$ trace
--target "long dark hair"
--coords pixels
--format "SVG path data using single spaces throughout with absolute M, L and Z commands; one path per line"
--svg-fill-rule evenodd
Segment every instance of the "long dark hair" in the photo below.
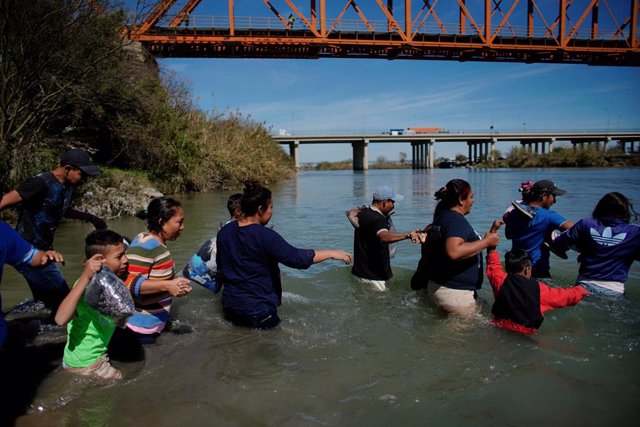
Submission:
M 443 211 L 451 208 L 457 205 L 460 199 L 465 200 L 471 191 L 471 187 L 469 183 L 461 179 L 454 179 L 449 181 L 446 185 L 438 190 L 435 194 L 435 198 L 438 202 L 434 214 L 434 219 Z
M 635 212 L 631 203 L 624 195 L 618 192 L 610 192 L 601 198 L 597 204 L 592 214 L 593 218 L 598 219 L 614 218 L 624 220 L 625 222 L 629 222 L 632 215 L 637 219 L 637 213 Z
M 255 180 L 249 180 L 244 183 L 245 186 L 240 204 L 241 204 L 241 209 L 244 215 L 251 216 L 257 213 L 259 206 L 266 210 L 272 197 L 271 191 L 267 188 L 261 185 L 259 181 Z
M 176 214 L 177 209 L 181 207 L 181 203 L 173 198 L 163 196 L 151 200 L 146 210 L 139 211 L 135 216 L 141 219 L 147 220 L 147 227 L 148 231 L 156 233 L 160 232 L 164 224 L 172 218 Z

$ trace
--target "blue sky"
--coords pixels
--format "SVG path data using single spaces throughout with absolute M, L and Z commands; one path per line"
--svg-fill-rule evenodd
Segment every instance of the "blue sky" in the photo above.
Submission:
M 640 69 L 631 67 L 593 67 L 578 65 L 482 63 L 436 61 L 400 61 L 344 59 L 293 60 L 230 59 L 160 59 L 160 67 L 175 71 L 177 76 L 191 82 L 193 97 L 204 111 L 238 110 L 275 129 L 286 129 L 289 133 L 355 132 L 360 131 L 377 133 L 394 128 L 419 127 L 443 127 L 454 131 L 487 130 L 492 124 L 496 130 L 548 130 L 640 128 Z M 302 145 L 300 152 L 301 162 L 334 161 L 353 157 L 350 146 L 334 144 L 326 146 Z M 397 161 L 400 151 L 411 154 L 410 145 L 370 144 L 369 157 L 371 161 L 380 156 Z M 458 153 L 467 154 L 465 143 L 435 143 L 436 156 L 451 157 Z M 496 147 L 505 154 L 512 144 L 502 143 Z
M 205 111 L 238 111 L 251 116 L 276 131 L 284 129 L 291 133 L 363 132 L 378 133 L 394 128 L 421 127 L 442 127 L 454 131 L 488 130 L 492 124 L 496 130 L 553 130 L 640 128 L 640 67 L 591 67 L 583 65 L 483 63 L 470 62 L 351 59 L 324 59 L 315 60 L 267 59 L 158 59 L 161 67 L 190 82 L 195 102 Z M 301 162 L 333 161 L 352 158 L 351 146 L 337 145 L 303 145 L 300 150 Z M 622 22 L 628 14 L 627 0 L 608 0 L 600 15 L 600 32 L 604 34 L 615 32 L 613 21 Z M 264 17 L 272 20 L 270 25 L 280 25 L 270 10 L 259 0 L 235 0 L 235 16 L 238 21 L 251 17 Z M 203 0 L 191 15 L 191 25 L 210 21 L 212 16 L 223 17 L 227 14 L 228 1 Z M 369 160 L 375 160 L 379 155 L 397 161 L 400 151 L 411 153 L 410 145 L 369 144 Z M 442 0 L 437 3 L 437 13 L 445 23 L 456 22 L 458 4 L 453 0 Z M 453 157 L 457 153 L 467 154 L 465 143 L 435 143 L 436 156 Z M 551 23 L 557 14 L 558 0 L 538 0 L 536 4 Z M 574 23 L 589 4 L 590 0 L 573 0 L 567 13 Z M 369 19 L 383 18 L 374 1 L 357 2 Z M 346 0 L 327 0 L 327 17 L 330 22 L 338 15 Z M 521 26 L 527 3 L 520 1 L 509 22 Z M 270 0 L 284 17 L 292 12 L 284 0 Z M 482 16 L 482 2 L 466 2 L 475 17 Z M 362 23 L 353 10 L 349 8 L 342 22 Z M 294 0 L 295 4 L 308 16 L 309 0 Z M 396 17 L 403 17 L 403 1 L 396 1 L 394 5 Z M 414 15 L 424 3 L 420 0 L 411 0 Z M 185 0 L 178 0 L 169 14 L 177 14 Z M 496 148 L 506 153 L 513 143 L 499 143 Z M 512 2 L 506 0 L 500 3 L 506 11 Z M 536 15 L 537 29 L 542 20 Z M 501 17 L 496 13 L 494 27 Z

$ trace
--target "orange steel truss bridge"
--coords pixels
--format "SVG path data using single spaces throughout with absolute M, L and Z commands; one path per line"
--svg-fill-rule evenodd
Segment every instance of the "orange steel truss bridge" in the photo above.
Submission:
M 640 0 L 306 0 L 267 0 L 239 1 L 163 0 L 137 25 L 129 28 L 129 39 L 142 43 L 155 57 L 332 58 L 362 58 L 551 63 L 629 66 L 640 66 L 640 44 L 638 38 Z M 214 14 L 204 12 L 207 7 L 216 9 Z

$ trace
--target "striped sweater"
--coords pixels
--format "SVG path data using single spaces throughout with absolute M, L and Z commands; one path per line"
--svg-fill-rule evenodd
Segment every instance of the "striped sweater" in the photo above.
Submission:
M 168 319 L 172 300 L 171 296 L 158 302 L 144 305 L 136 300 L 141 296 L 140 291 L 141 284 L 146 280 L 172 280 L 175 273 L 175 263 L 167 247 L 158 241 L 156 237 L 145 231 L 135 236 L 127 251 L 127 257 L 129 261 L 129 276 L 125 282 L 136 302 L 136 313 L 128 319 L 127 327 L 136 332 L 146 334 L 161 332 L 164 328 Z

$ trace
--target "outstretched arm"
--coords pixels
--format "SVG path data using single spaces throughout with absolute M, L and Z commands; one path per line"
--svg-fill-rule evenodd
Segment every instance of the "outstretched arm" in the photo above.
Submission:
M 313 264 L 317 263 L 322 262 L 326 260 L 331 259 L 342 261 L 346 264 L 350 264 L 352 261 L 352 257 L 349 253 L 339 250 L 314 250 L 315 254 L 313 258 Z
M 589 293 L 581 286 L 574 286 L 567 288 L 553 288 L 539 281 L 540 293 L 540 309 L 543 314 L 549 310 L 575 305 Z
M 499 242 L 499 235 L 496 233 L 485 233 L 484 238 L 473 242 L 465 242 L 461 237 L 450 237 L 446 239 L 445 246 L 445 250 L 448 257 L 452 260 L 456 261 L 470 258 L 480 253 L 484 249 L 490 247 L 496 247 Z
M 386 230 L 378 233 L 378 237 L 382 242 L 387 243 L 393 243 L 404 240 L 409 239 L 414 243 L 423 243 L 426 237 L 421 231 L 415 230 L 410 232 L 402 233 L 393 232 Z
M 83 212 L 70 208 L 68 208 L 64 215 L 66 218 L 79 220 L 92 223 L 95 229 L 100 230 L 107 229 L 107 223 L 102 219 L 96 216 L 89 213 Z
M 488 250 L 486 258 L 487 263 L 486 270 L 486 274 L 489 281 L 493 290 L 494 298 L 497 298 L 500 290 L 507 276 L 502 267 L 499 254 L 495 251 L 495 247 L 493 250 Z
M 170 280 L 150 280 L 137 274 L 130 274 L 124 281 L 125 285 L 129 288 L 131 294 L 135 301 L 143 305 L 154 303 L 165 299 L 169 297 L 181 297 L 190 293 L 192 289 L 187 278 L 181 277 Z

